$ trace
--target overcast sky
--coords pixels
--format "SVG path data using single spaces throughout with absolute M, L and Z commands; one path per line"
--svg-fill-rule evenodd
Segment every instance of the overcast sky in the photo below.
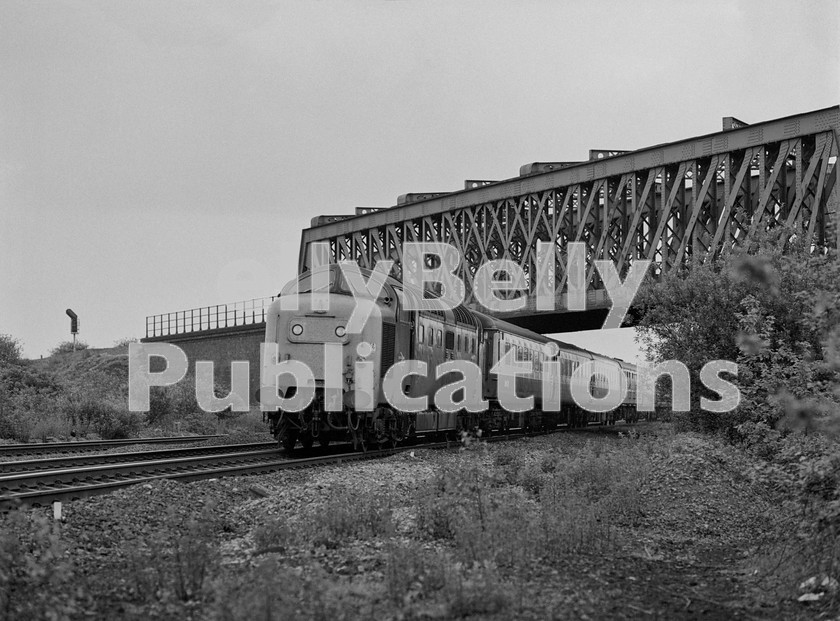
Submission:
M 589 148 L 633 149 L 719 130 L 723 115 L 754 122 L 840 104 L 838 1 L 784 2 L 238 2 L 131 1 L 44 2 L 0 0 L 0 331 L 22 339 L 26 356 L 38 357 L 69 336 L 68 306 L 80 314 L 82 338 L 93 346 L 109 346 L 120 337 L 143 337 L 146 315 L 275 294 L 295 273 L 301 231 L 319 213 L 350 213 L 355 206 L 390 206 L 405 192 L 458 190 L 466 179 L 505 179 L 527 162 L 585 159 Z M 592 349 L 633 358 L 632 333 L 585 338 Z

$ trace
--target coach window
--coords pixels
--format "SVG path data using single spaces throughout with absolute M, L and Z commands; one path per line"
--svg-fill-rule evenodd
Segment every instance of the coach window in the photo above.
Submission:
M 424 342 L 425 338 L 425 330 L 423 325 L 420 325 L 419 328 L 419 339 L 418 339 L 421 344 Z
M 437 346 L 440 347 L 442 346 L 442 332 L 439 328 L 436 333 L 437 339 Z
M 457 336 L 456 334 L 456 349 L 459 350 L 461 349 L 461 337 L 459 333 Z

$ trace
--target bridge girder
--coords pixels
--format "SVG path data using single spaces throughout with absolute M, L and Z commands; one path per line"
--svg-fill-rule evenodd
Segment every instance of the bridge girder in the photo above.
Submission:
M 401 279 L 402 243 L 416 241 L 447 242 L 459 250 L 463 258 L 458 275 L 467 283 L 468 305 L 476 305 L 471 286 L 477 267 L 487 260 L 504 258 L 515 261 L 524 271 L 530 287 L 525 310 L 498 316 L 539 331 L 556 332 L 597 327 L 610 303 L 593 262 L 597 259 L 613 260 L 623 278 L 634 259 L 651 259 L 655 275 L 702 261 L 747 240 L 760 230 L 786 223 L 817 246 L 837 248 L 840 230 L 837 226 L 838 192 L 836 184 L 840 105 L 829 108 L 629 152 L 445 194 L 431 194 L 425 199 L 355 216 L 330 216 L 319 219 L 323 224 L 302 231 L 299 271 L 308 270 L 310 243 L 328 242 L 331 261 L 352 260 L 371 270 L 379 259 L 393 259 L 395 276 Z M 587 312 L 570 312 L 566 303 L 566 244 L 579 241 L 586 245 Z M 537 311 L 534 292 L 538 240 L 555 243 L 555 311 Z

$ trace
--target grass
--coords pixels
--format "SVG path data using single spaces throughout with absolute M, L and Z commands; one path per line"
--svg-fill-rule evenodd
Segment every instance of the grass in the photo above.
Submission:
M 251 549 L 237 554 L 238 563 L 224 562 L 220 546 L 226 531 L 211 505 L 197 515 L 181 509 L 125 552 L 128 574 L 119 578 L 137 586 L 133 601 L 139 606 L 165 606 L 175 616 L 197 613 L 193 617 L 235 621 L 242 619 L 470 618 L 508 619 L 524 611 L 523 595 L 536 575 L 556 575 L 556 588 L 573 585 L 574 567 L 581 562 L 596 566 L 624 556 L 636 543 L 630 540 L 646 509 L 643 487 L 652 474 L 652 455 L 664 459 L 686 453 L 695 458 L 710 445 L 694 436 L 617 437 L 569 435 L 552 443 L 533 441 L 480 446 L 455 454 L 441 454 L 411 492 L 342 478 L 342 483 L 318 488 L 317 500 L 294 513 L 281 510 L 238 531 Z M 801 512 L 768 517 L 768 527 L 781 538 L 761 550 L 760 570 L 796 595 L 797 584 L 811 576 L 836 576 L 840 563 L 836 516 L 830 512 L 840 475 L 840 459 L 813 460 L 802 477 L 814 511 L 810 531 L 802 531 Z M 42 611 L 43 597 L 67 593 L 68 576 L 60 559 L 67 559 L 59 534 L 50 526 L 17 520 L 16 526 L 0 536 L 0 548 L 6 561 L 0 560 L 0 589 L 14 594 L 10 610 Z M 776 460 L 801 454 L 803 448 L 784 445 L 771 452 Z M 11 592 L 6 575 L 17 581 Z M 52 563 L 46 574 L 41 563 Z M 349 566 L 349 574 L 335 568 Z
M 71 614 L 78 611 L 77 592 L 71 588 L 73 576 L 72 564 L 66 555 L 66 549 L 61 539 L 58 527 L 45 516 L 15 511 L 10 516 L 0 534 L 0 618 L 24 621 L 44 619 L 65 619 Z

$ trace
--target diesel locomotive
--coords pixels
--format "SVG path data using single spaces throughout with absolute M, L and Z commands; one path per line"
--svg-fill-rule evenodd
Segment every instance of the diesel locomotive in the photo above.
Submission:
M 540 431 L 564 425 L 572 427 L 636 420 L 637 371 L 634 365 L 555 340 L 459 305 L 449 310 L 410 310 L 409 297 L 420 295 L 389 276 L 374 303 L 378 311 L 370 315 L 359 333 L 346 330 L 357 301 L 339 265 L 321 266 L 320 282 L 328 283 L 328 306 L 313 303 L 313 271 L 303 274 L 286 286 L 267 312 L 265 342 L 277 344 L 277 360 L 299 360 L 311 369 L 310 381 L 314 382 L 314 396 L 301 411 L 285 411 L 282 407 L 267 414 L 272 433 L 287 452 L 299 444 L 309 449 L 316 441 L 325 446 L 334 441 L 351 441 L 357 449 L 375 445 L 394 445 L 423 437 L 456 436 L 462 432 L 486 434 L 516 429 Z M 450 411 L 436 407 L 434 398 L 440 388 L 453 380 L 453 372 L 437 378 L 435 370 L 442 362 L 468 360 L 479 367 L 482 379 L 480 390 L 487 407 L 481 411 Z M 400 389 L 406 397 L 428 397 L 429 408 L 422 411 L 403 411 L 392 406 L 383 389 L 385 375 L 394 363 L 407 360 L 426 362 L 428 374 L 408 374 L 400 380 Z M 516 396 L 534 396 L 533 409 L 511 412 L 500 403 L 500 377 L 491 370 L 506 355 L 531 364 L 531 372 L 515 379 Z M 588 381 L 586 388 L 595 399 L 605 394 L 608 386 L 621 383 L 626 394 L 623 402 L 609 412 L 590 412 L 579 407 L 570 395 L 574 385 Z M 294 377 L 284 374 L 263 380 L 263 390 L 277 390 L 279 396 L 288 400 L 299 390 Z M 354 376 L 359 359 L 372 364 L 372 382 L 368 382 L 366 407 L 358 408 L 359 381 Z M 342 386 L 340 402 L 336 404 L 335 393 L 325 390 L 325 375 L 339 366 Z M 574 373 L 585 362 L 595 370 L 585 379 Z M 296 305 L 282 302 L 297 293 Z M 543 409 L 546 394 L 554 405 Z M 366 280 L 371 272 L 360 270 Z

